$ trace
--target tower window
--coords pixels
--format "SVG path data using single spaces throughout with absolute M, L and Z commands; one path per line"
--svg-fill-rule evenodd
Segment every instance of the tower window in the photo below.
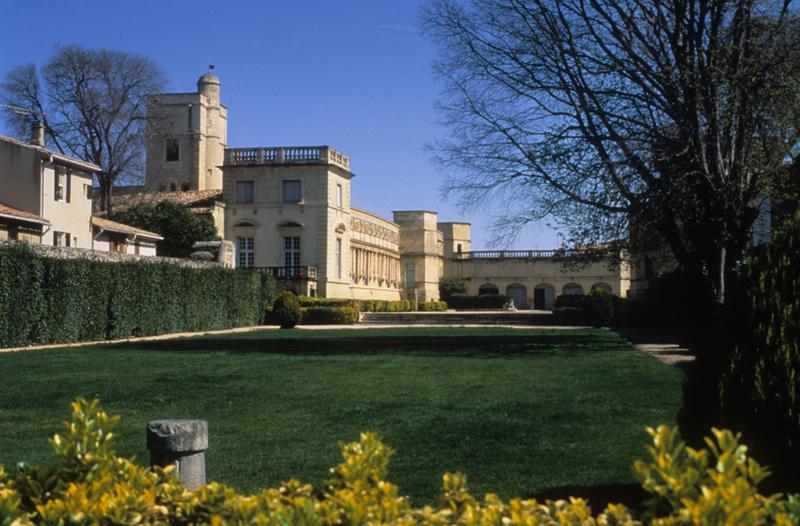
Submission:
M 336 188 L 336 204 L 338 207 L 342 207 L 343 200 L 342 191 L 342 185 L 337 183 Z
M 178 139 L 166 139 L 166 161 L 180 161 L 179 147 L 179 143 Z

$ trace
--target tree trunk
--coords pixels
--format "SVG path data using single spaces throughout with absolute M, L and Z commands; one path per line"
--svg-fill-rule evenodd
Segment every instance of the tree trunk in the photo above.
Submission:
M 112 210 L 112 181 L 106 178 L 99 178 L 100 189 L 101 193 L 101 209 L 105 214 L 110 214 Z

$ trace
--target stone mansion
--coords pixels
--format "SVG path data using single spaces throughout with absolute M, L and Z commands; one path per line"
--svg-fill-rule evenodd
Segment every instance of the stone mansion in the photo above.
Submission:
M 221 103 L 221 80 L 211 71 L 199 77 L 196 92 L 151 95 L 148 105 L 151 123 L 147 136 L 146 192 L 137 197 L 144 199 L 174 199 L 191 205 L 196 212 L 212 217 L 221 236 L 235 244 L 237 266 L 258 269 L 275 275 L 283 286 L 305 295 L 336 298 L 397 300 L 403 298 L 438 299 L 438 284 L 443 276 L 463 279 L 470 294 L 494 292 L 511 296 L 519 308 L 550 308 L 557 294 L 580 294 L 599 287 L 618 295 L 626 295 L 632 283 L 626 265 L 611 271 L 601 262 L 576 270 L 569 270 L 554 260 L 555 251 L 471 251 L 470 223 L 438 222 L 435 211 L 415 210 L 395 211 L 389 220 L 351 204 L 351 186 L 354 180 L 348 156 L 329 146 L 301 146 L 230 148 L 227 142 L 228 109 Z M 137 202 L 136 193 L 115 200 L 115 208 Z

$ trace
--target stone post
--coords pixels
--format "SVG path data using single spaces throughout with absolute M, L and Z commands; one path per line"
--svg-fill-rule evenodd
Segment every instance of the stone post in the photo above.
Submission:
M 150 452 L 150 459 L 151 465 L 165 467 L 169 465 L 175 465 L 182 484 L 189 489 L 195 489 L 206 482 L 204 453 L 208 448 L 208 423 L 203 420 L 190 420 L 167 419 L 147 422 L 147 447 Z

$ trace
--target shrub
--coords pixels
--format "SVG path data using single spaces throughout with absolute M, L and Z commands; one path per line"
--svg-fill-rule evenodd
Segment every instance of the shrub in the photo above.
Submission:
M 66 432 L 50 440 L 59 462 L 48 466 L 29 466 L 22 464 L 11 474 L 0 468 L 0 524 L 12 526 L 43 524 L 243 524 L 335 526 L 339 525 L 380 524 L 388 526 L 455 526 L 502 525 L 514 526 L 601 525 L 637 526 L 642 525 L 736 524 L 745 526 L 767 524 L 792 525 L 800 521 L 800 498 L 761 495 L 756 487 L 768 474 L 749 454 L 730 431 L 713 429 L 713 437 L 707 439 L 709 450 L 693 450 L 677 439 L 678 431 L 664 426 L 648 430 L 653 444 L 647 448 L 649 460 L 634 463 L 634 474 L 652 497 L 640 518 L 623 505 L 609 504 L 596 517 L 586 500 L 578 498 L 540 502 L 532 498 L 514 498 L 506 502 L 490 492 L 481 501 L 468 492 L 466 475 L 458 473 L 443 474 L 442 505 L 414 508 L 396 485 L 386 481 L 392 452 L 374 433 L 363 433 L 357 442 L 341 445 L 342 463 L 330 470 L 330 477 L 320 489 L 293 479 L 276 488 L 267 488 L 254 495 L 241 495 L 232 488 L 213 482 L 194 491 L 181 487 L 173 467 L 148 469 L 116 455 L 114 428 L 119 419 L 104 413 L 96 401 L 75 400 L 71 420 L 65 426 Z
M 347 324 L 349 325 L 357 323 L 359 318 L 359 313 L 355 308 L 349 307 L 310 307 L 302 309 L 302 324 L 314 325 L 337 324 Z
M 456 278 L 441 278 L 439 284 L 439 290 L 440 296 L 443 301 L 447 301 L 453 294 L 466 294 L 466 288 L 465 283 L 463 280 Z
M 345 307 L 354 309 L 358 312 L 411 312 L 415 310 L 415 304 L 413 300 L 359 300 L 327 298 L 311 298 L 299 295 L 298 300 L 302 308 L 323 307 L 333 307 L 338 308 Z M 423 311 L 440 311 L 447 310 L 447 303 L 440 301 L 418 302 L 418 310 Z
M 274 278 L 249 271 L 218 268 L 188 268 L 166 263 L 143 260 L 134 262 L 108 262 L 85 259 L 63 259 L 43 257 L 23 244 L 0 246 L 0 347 L 47 343 L 63 343 L 145 336 L 176 332 L 221 329 L 260 324 L 264 319 L 266 307 L 274 298 Z
M 295 294 L 290 291 L 283 291 L 278 296 L 274 303 L 272 311 L 273 320 L 284 329 L 294 328 L 302 319 L 302 313 L 300 305 Z
M 506 295 L 498 295 L 488 294 L 482 295 L 452 294 L 447 301 L 450 308 L 461 310 L 497 309 L 501 308 L 510 301 L 510 297 Z

